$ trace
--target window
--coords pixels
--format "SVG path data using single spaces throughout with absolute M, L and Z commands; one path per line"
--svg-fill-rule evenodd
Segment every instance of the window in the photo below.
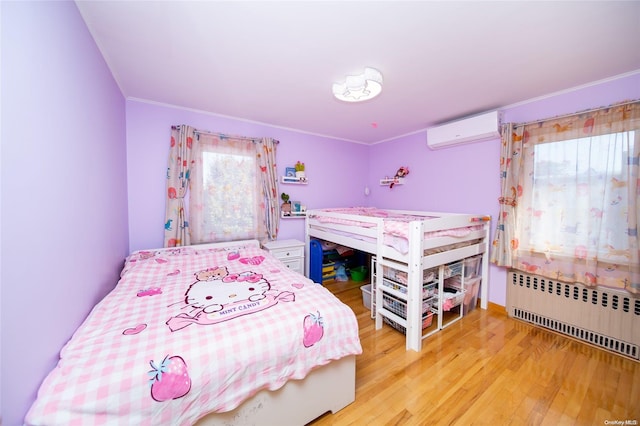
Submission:
M 191 187 L 189 205 L 191 235 L 192 243 L 217 242 L 259 238 L 260 226 L 264 221 L 260 204 L 264 204 L 262 187 L 258 170 L 255 147 L 252 140 L 234 139 L 226 139 L 222 142 L 217 138 L 204 134 L 199 136 L 194 153 L 197 165 L 191 178 Z
M 596 258 L 614 263 L 624 260 L 625 252 L 629 250 L 628 227 L 623 217 L 629 203 L 627 180 L 630 154 L 633 150 L 634 131 L 533 145 L 531 180 L 524 180 L 523 193 L 530 196 L 530 201 L 523 203 L 532 213 L 523 215 L 524 220 L 519 229 L 520 233 L 521 249 L 545 254 L 546 259 L 555 256 L 586 258 Z M 593 241 L 594 245 L 586 245 L 584 241 Z
M 502 128 L 501 175 L 502 193 L 491 257 L 493 263 L 565 282 L 580 283 L 590 286 L 600 285 L 640 293 L 640 257 L 638 234 L 640 223 L 640 102 L 635 101 L 570 116 L 523 124 L 505 123 Z
M 279 215 L 276 166 L 275 160 L 278 141 L 271 138 L 257 138 L 238 137 L 199 131 L 185 124 L 178 126 L 172 126 L 166 180 L 166 197 L 164 232 L 164 247 L 171 247 L 209 242 L 220 242 L 245 239 L 272 240 L 277 238 Z
M 204 152 L 202 160 L 204 169 L 202 187 L 204 192 L 202 221 L 200 225 L 202 235 L 223 235 L 226 241 L 228 236 L 232 239 L 239 235 L 249 238 L 255 238 L 258 227 L 257 207 L 259 195 L 256 190 L 257 183 L 255 154 L 251 155 L 240 155 L 211 152 Z

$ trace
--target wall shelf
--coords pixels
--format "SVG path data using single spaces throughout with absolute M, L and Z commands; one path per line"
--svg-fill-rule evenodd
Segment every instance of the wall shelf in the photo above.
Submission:
M 380 185 L 384 186 L 388 186 L 392 183 L 394 183 L 394 185 L 400 185 L 404 184 L 404 178 L 385 178 L 380 180 Z
M 281 218 L 290 219 L 301 218 L 305 218 L 306 216 L 306 211 L 304 212 L 292 212 L 289 214 L 285 215 L 285 213 L 283 212 L 281 212 Z
M 306 185 L 308 182 L 306 177 L 302 178 L 295 177 L 291 176 L 281 176 L 281 183 L 284 184 L 291 184 Z

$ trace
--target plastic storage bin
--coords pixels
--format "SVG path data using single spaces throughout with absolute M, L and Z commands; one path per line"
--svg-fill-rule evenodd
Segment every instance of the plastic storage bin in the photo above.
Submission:
M 477 256 L 471 257 L 464 260 L 465 270 L 465 278 L 470 278 L 477 275 L 481 275 L 481 266 L 482 254 Z
M 463 261 L 456 261 L 445 265 L 443 270 L 444 278 L 448 278 L 459 274 L 462 272 L 463 265 Z
M 371 283 L 360 287 L 362 292 L 363 302 L 364 306 L 369 310 L 371 310 Z
M 353 281 L 357 282 L 364 281 L 367 276 L 367 272 L 368 272 L 367 268 L 363 266 L 357 266 L 359 267 L 352 268 L 350 269 L 351 279 Z
M 464 306 L 464 314 L 472 311 L 477 306 L 478 296 L 481 281 L 481 277 L 474 277 L 466 281 L 466 291 L 463 302 Z

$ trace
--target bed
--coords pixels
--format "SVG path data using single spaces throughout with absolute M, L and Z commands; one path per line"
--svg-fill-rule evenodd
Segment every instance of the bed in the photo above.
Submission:
M 36 399 L 24 420 L 27 425 L 167 424 L 190 425 L 304 424 L 328 411 L 336 412 L 355 399 L 355 357 L 362 352 L 355 313 L 327 290 L 288 268 L 254 241 L 138 251 L 127 257 L 117 287 L 97 305 L 62 350 L 58 364 L 42 383 Z
M 375 269 L 379 270 L 388 267 L 407 272 L 407 296 L 406 317 L 403 321 L 407 338 L 407 349 L 420 351 L 423 338 L 422 329 L 422 289 L 424 272 L 429 269 L 487 253 L 489 247 L 490 217 L 486 215 L 396 210 L 388 210 L 371 207 L 340 208 L 311 210 L 307 212 L 305 236 L 308 248 L 311 239 L 324 240 L 374 255 L 376 260 Z M 486 310 L 488 303 L 488 256 L 482 256 L 481 281 L 481 307 Z M 381 328 L 385 316 L 398 320 L 392 313 L 386 313 L 380 308 L 375 316 L 377 329 Z M 383 274 L 379 273 L 376 277 L 375 288 L 382 288 Z M 382 295 L 376 291 L 377 306 L 382 306 Z

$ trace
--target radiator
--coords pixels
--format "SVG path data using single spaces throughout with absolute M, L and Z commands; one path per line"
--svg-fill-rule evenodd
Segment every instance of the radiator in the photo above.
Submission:
M 510 271 L 508 275 L 507 294 L 507 310 L 510 317 L 522 320 L 566 335 L 573 338 L 635 360 L 640 360 L 640 298 L 635 298 L 626 293 L 610 289 L 588 288 L 580 284 L 570 284 L 518 271 Z

